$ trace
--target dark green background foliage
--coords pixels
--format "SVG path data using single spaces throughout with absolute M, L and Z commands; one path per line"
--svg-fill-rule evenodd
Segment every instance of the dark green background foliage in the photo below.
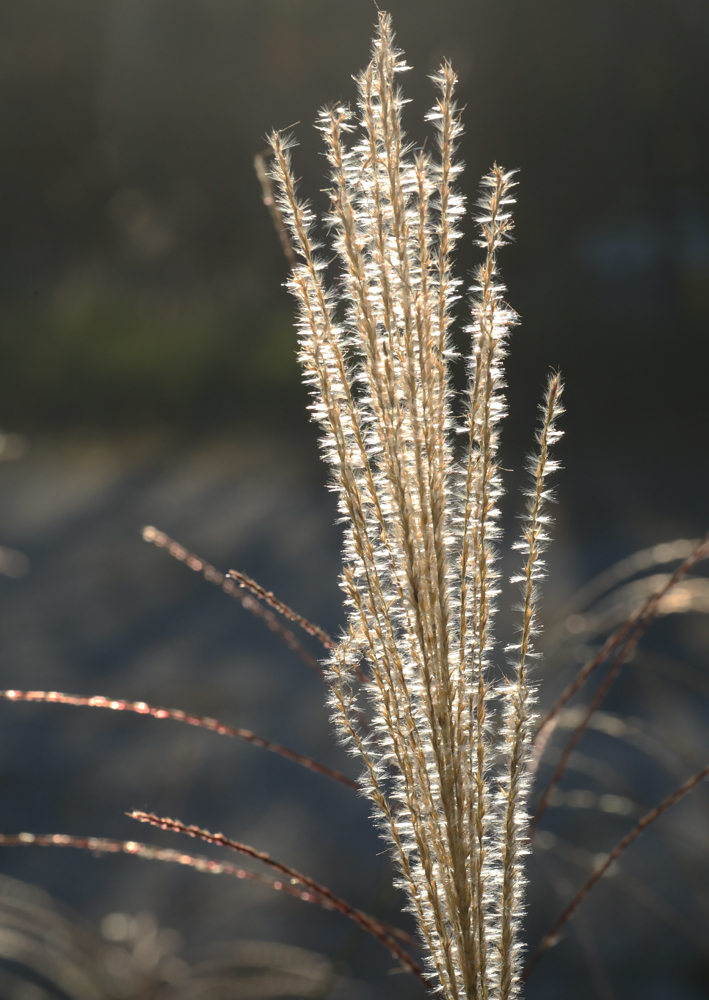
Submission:
M 322 203 L 322 162 L 311 121 L 322 102 L 354 97 L 350 74 L 365 65 L 375 10 L 369 2 L 193 0 L 7 0 L 0 15 L 2 303 L 0 330 L 2 419 L 19 427 L 87 424 L 115 427 L 149 422 L 210 425 L 268 416 L 302 419 L 283 263 L 250 166 L 268 128 L 299 122 L 296 164 L 306 190 Z M 400 42 L 415 70 L 404 81 L 413 102 L 407 128 L 417 143 L 428 133 L 420 120 L 433 95 L 426 75 L 447 55 L 460 72 L 466 131 L 461 152 L 468 166 L 461 185 L 471 197 L 493 160 L 520 170 L 517 242 L 503 261 L 512 303 L 524 317 L 509 371 L 520 428 L 526 427 L 539 381 L 548 365 L 561 365 L 574 398 L 566 424 L 576 449 L 640 447 L 652 456 L 668 446 L 693 449 L 705 439 L 707 346 L 709 319 L 709 138 L 704 125 L 709 57 L 709 7 L 700 0 L 579 0 L 428 2 L 395 0 L 390 4 Z M 476 261 L 469 242 L 460 254 L 463 272 Z M 513 414 L 509 438 L 519 439 Z

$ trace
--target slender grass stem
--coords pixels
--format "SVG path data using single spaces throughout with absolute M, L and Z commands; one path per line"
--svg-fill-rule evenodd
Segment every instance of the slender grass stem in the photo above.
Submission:
M 307 756 L 265 739 L 246 729 L 227 725 L 209 717 L 190 714 L 180 710 L 153 706 L 141 701 L 135 702 L 98 696 L 81 696 L 52 691 L 30 691 L 6 690 L 0 692 L 0 699 L 17 702 L 45 703 L 105 709 L 128 712 L 181 722 L 219 734 L 237 738 L 274 753 L 321 775 L 326 776 L 352 789 L 358 788 L 356 782 L 334 769 L 322 764 Z

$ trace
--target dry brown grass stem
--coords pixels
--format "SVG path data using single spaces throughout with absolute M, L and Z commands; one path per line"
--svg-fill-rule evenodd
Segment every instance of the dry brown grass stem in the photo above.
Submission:
M 279 238 L 284 255 L 291 269 L 296 266 L 297 261 L 287 229 L 277 203 L 271 179 L 269 175 L 266 157 L 271 153 L 270 149 L 254 156 L 254 166 L 256 174 L 262 189 L 262 201 L 268 210 Z
M 135 702 L 98 696 L 81 696 L 52 691 L 32 691 L 6 690 L 0 692 L 0 699 L 17 702 L 45 703 L 105 709 L 128 712 L 181 722 L 219 734 L 237 738 L 274 753 L 321 775 L 326 776 L 350 788 L 357 789 L 356 782 L 334 769 L 322 764 L 307 756 L 265 739 L 246 729 L 227 725 L 209 717 L 195 715 L 179 710 L 153 706 L 141 701 Z
M 196 826 L 187 825 L 178 820 L 138 811 L 127 814 L 132 818 L 164 830 L 181 833 L 213 845 L 227 848 L 264 864 L 281 875 L 290 880 L 291 884 L 299 884 L 315 896 L 317 901 L 325 900 L 330 907 L 348 917 L 382 943 L 399 960 L 403 967 L 421 977 L 421 971 L 418 965 L 401 947 L 384 924 L 355 908 L 322 885 L 292 868 L 274 859 L 268 854 L 237 841 L 231 839 L 220 833 L 213 834 Z
M 584 684 L 592 672 L 606 660 L 610 654 L 632 633 L 632 640 L 635 645 L 657 614 L 663 597 L 678 583 L 685 577 L 698 562 L 709 556 L 709 532 L 695 543 L 691 551 L 681 564 L 623 625 L 605 641 L 598 653 L 582 667 L 575 678 L 562 693 L 548 712 L 542 719 L 534 737 L 537 753 L 545 747 L 553 731 L 554 720 L 570 699 Z
M 591 719 L 603 702 L 610 688 L 617 678 L 623 666 L 634 652 L 640 635 L 632 634 L 625 642 L 616 656 L 611 667 L 597 690 L 561 754 L 551 778 L 544 789 L 529 825 L 528 835 L 530 839 L 534 837 L 540 821 L 551 801 L 552 797 L 560 782 L 567 768 L 572 756 L 583 736 Z
M 235 581 L 242 590 L 247 590 L 270 606 L 280 614 L 297 625 L 310 635 L 318 639 L 326 650 L 332 649 L 334 644 L 333 640 L 323 629 L 304 618 L 275 596 L 272 592 L 267 590 L 250 577 L 240 571 L 232 569 L 226 573 L 227 578 Z
M 564 749 L 549 781 L 543 791 L 529 826 L 529 838 L 533 837 L 575 750 L 595 713 L 600 707 L 624 665 L 633 654 L 640 639 L 657 614 L 663 599 L 691 570 L 697 563 L 709 555 L 709 532 L 697 542 L 690 553 L 673 574 L 666 579 L 620 629 L 606 640 L 598 654 L 584 665 L 572 684 L 567 687 L 543 721 L 536 733 L 532 769 L 536 770 L 556 726 L 559 714 L 570 698 L 583 684 L 593 670 L 602 663 L 613 650 L 621 646 L 606 676 L 596 691 Z
M 687 795 L 694 787 L 709 776 L 709 764 L 686 781 L 656 807 L 646 814 L 636 825 L 618 844 L 597 867 L 557 919 L 551 929 L 545 936 L 525 968 L 523 977 L 525 981 L 544 953 L 557 942 L 562 928 L 572 916 L 591 890 L 632 842 L 649 826 L 665 812 Z
M 283 615 L 320 640 L 326 648 L 330 648 L 331 640 L 324 631 L 293 611 L 245 575 L 239 580 L 231 578 L 163 532 L 152 526 L 146 526 L 142 533 L 144 540 L 167 551 L 172 557 L 183 563 L 241 603 L 244 608 L 257 617 L 273 632 L 312 669 L 322 677 L 322 669 L 316 658 L 304 647 L 291 630 L 285 628 L 269 608 L 265 608 L 252 595 L 259 596 L 259 591 L 273 600 L 269 602 Z
M 96 856 L 121 853 L 149 860 L 154 860 L 186 866 L 201 872 L 218 875 L 226 874 L 239 879 L 256 882 L 305 902 L 314 903 L 330 910 L 337 909 L 327 897 L 294 883 L 291 879 L 278 878 L 213 859 L 155 845 L 148 845 L 134 841 L 123 841 L 106 838 L 77 836 L 64 834 L 53 834 L 43 835 L 23 832 L 18 834 L 0 834 L 0 847 L 32 846 L 49 847 L 67 847 L 89 851 Z M 420 947 L 416 939 L 401 929 L 379 921 L 372 917 L 371 922 L 380 926 L 386 934 L 401 941 L 412 948 Z

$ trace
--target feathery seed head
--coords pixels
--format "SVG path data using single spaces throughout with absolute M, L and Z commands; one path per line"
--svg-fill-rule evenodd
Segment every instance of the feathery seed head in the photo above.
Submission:
M 555 468 L 547 451 L 555 439 L 561 382 L 554 375 L 547 390 L 523 536 L 524 554 L 522 620 L 513 681 L 496 685 L 491 657 L 495 608 L 500 588 L 495 546 L 500 534 L 497 505 L 502 489 L 497 456 L 500 424 L 505 412 L 502 365 L 515 315 L 504 301 L 496 253 L 511 238 L 514 174 L 496 166 L 484 180 L 475 215 L 485 256 L 472 289 L 467 366 L 469 381 L 462 416 L 451 386 L 453 305 L 461 298 L 451 259 L 465 202 L 454 186 L 462 168 L 454 156 L 462 129 L 455 97 L 456 76 L 448 62 L 433 76 L 437 100 L 427 119 L 435 127 L 437 156 L 412 152 L 401 127 L 402 95 L 395 78 L 408 68 L 395 46 L 390 16 L 381 13 L 369 65 L 357 78 L 357 113 L 341 105 L 323 109 L 316 124 L 325 142 L 330 182 L 329 225 L 339 273 L 335 287 L 328 284 L 309 206 L 299 199 L 290 161 L 291 139 L 272 134 L 273 176 L 298 259 L 289 284 L 299 306 L 300 359 L 345 529 L 342 583 L 350 623 L 329 661 L 330 706 L 343 739 L 363 763 L 361 785 L 396 858 L 401 882 L 426 948 L 429 979 L 450 1000 L 515 996 L 519 975 L 518 923 L 522 908 L 525 808 L 533 692 L 527 676 L 536 624 L 537 583 L 543 570 L 540 554 L 546 542 L 546 477 Z M 454 432 L 466 435 L 464 455 L 459 458 L 451 437 Z M 493 696 L 504 705 L 500 726 L 492 709 Z

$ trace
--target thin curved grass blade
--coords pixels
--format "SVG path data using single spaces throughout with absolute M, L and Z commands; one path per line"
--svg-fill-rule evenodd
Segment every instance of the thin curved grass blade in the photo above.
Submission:
M 561 930 L 595 885 L 612 865 L 637 837 L 665 812 L 687 795 L 696 785 L 709 776 L 709 764 L 682 784 L 678 789 L 645 815 L 608 855 L 587 880 L 557 919 L 551 929 L 545 936 L 534 954 L 527 964 L 522 978 L 526 981 L 542 955 L 557 942 Z
M 422 978 L 421 970 L 417 963 L 405 952 L 382 923 L 354 907 L 311 878 L 276 860 L 266 853 L 242 843 L 231 839 L 220 833 L 214 834 L 195 826 L 185 824 L 177 820 L 137 810 L 127 814 L 132 818 L 164 830 L 181 833 L 214 845 L 226 848 L 263 863 L 291 881 L 291 884 L 299 884 L 316 896 L 328 902 L 331 908 L 338 911 L 352 920 L 382 943 L 400 962 L 404 968 Z
M 248 592 L 249 588 L 232 579 L 164 533 L 153 526 L 146 526 L 142 533 L 143 539 L 159 548 L 164 549 L 173 557 L 204 577 L 207 581 L 216 585 L 225 593 L 239 601 L 244 608 L 262 621 L 273 632 L 312 669 L 322 677 L 323 673 L 319 662 L 303 645 L 292 631 L 284 626 L 268 607 L 266 608 Z M 298 615 L 281 602 L 277 602 L 282 613 L 290 620 L 298 624 L 312 635 L 318 637 L 327 650 L 331 647 L 332 642 L 325 632 Z
M 636 644 L 655 616 L 661 601 L 676 584 L 680 582 L 695 565 L 709 555 L 709 531 L 697 543 L 690 554 L 675 571 L 614 634 L 607 639 L 597 654 L 583 666 L 572 683 L 565 689 L 539 724 L 534 739 L 537 760 L 540 756 L 553 731 L 553 723 L 558 714 L 571 698 L 583 685 L 592 672 L 606 660 L 610 654 L 630 636 L 632 641 Z
M 316 773 L 329 777 L 350 788 L 357 790 L 357 783 L 340 772 L 316 761 L 309 757 L 261 737 L 246 729 L 230 726 L 209 717 L 193 715 L 180 710 L 153 706 L 143 702 L 134 702 L 121 699 L 110 699 L 103 696 L 81 696 L 52 691 L 22 691 L 11 689 L 0 692 L 0 699 L 16 702 L 44 703 L 105 709 L 128 712 L 181 722 L 222 735 L 238 738 L 283 757 Z

